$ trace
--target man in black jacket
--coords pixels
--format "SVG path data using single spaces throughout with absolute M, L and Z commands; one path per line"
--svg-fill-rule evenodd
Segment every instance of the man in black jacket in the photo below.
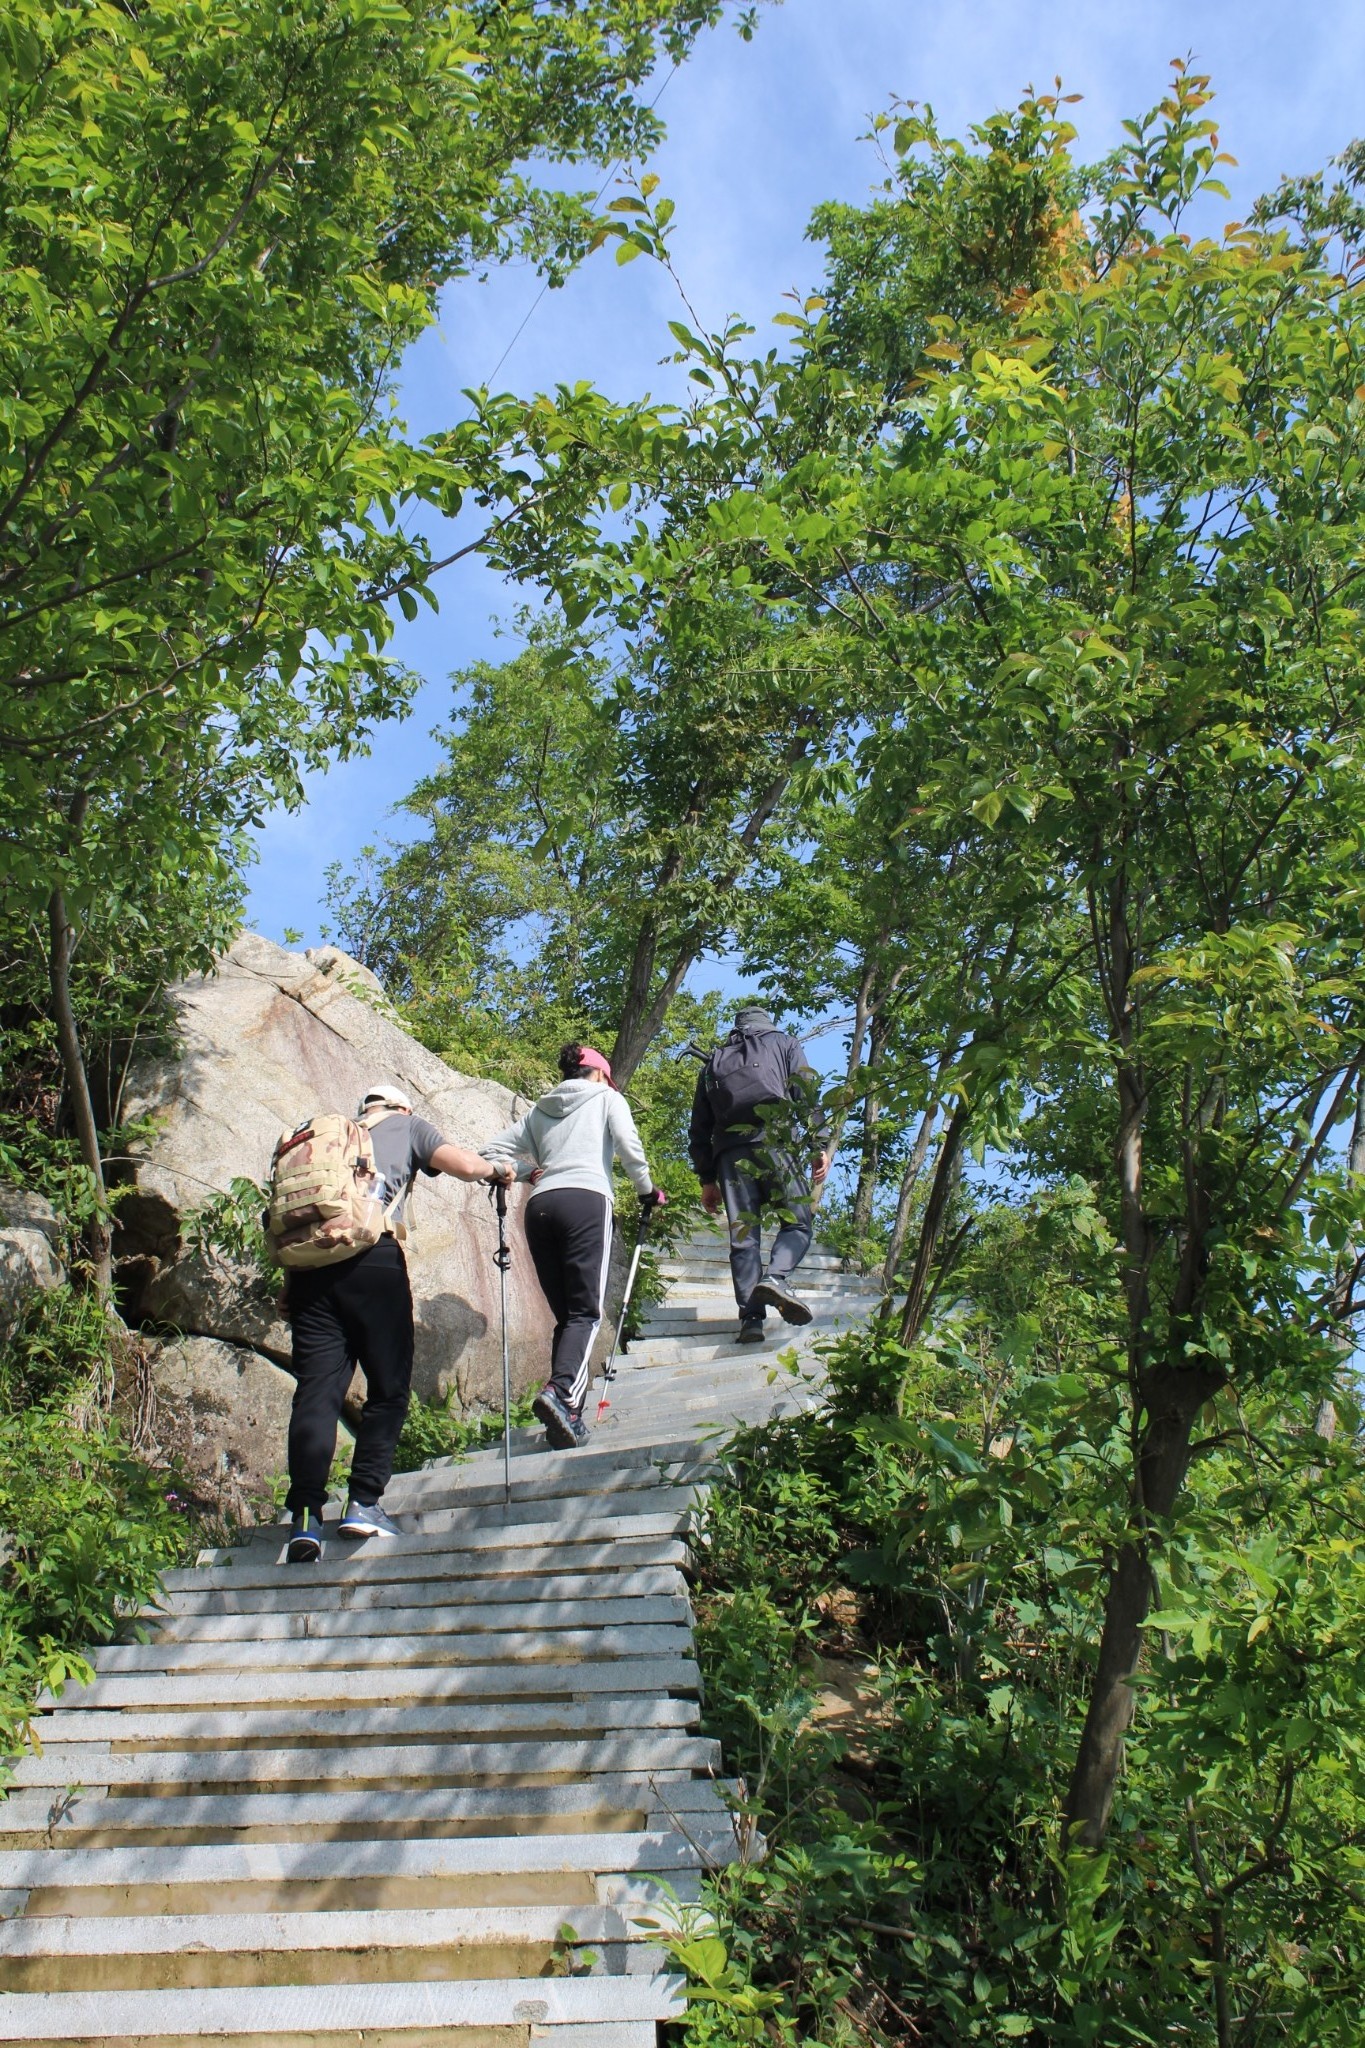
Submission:
M 829 1161 L 823 1145 L 828 1131 L 818 1099 L 818 1082 L 799 1041 L 776 1028 L 764 1009 L 748 1004 L 738 1009 L 730 1037 L 709 1056 L 698 1079 L 690 1122 L 689 1151 L 700 1181 L 703 1206 L 713 1216 L 724 1205 L 729 1225 L 731 1270 L 740 1317 L 739 1342 L 762 1342 L 767 1307 L 773 1306 L 789 1324 L 808 1324 L 812 1312 L 791 1287 L 790 1277 L 809 1249 L 812 1235 L 811 1188 L 825 1180 Z M 765 1209 L 777 1213 L 779 1226 L 766 1269 L 762 1257 L 762 1222 Z

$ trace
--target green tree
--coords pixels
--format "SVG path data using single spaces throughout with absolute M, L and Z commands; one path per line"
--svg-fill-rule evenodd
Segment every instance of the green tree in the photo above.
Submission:
M 414 0 L 230 0 L 227 6 L 16 1 L 0 31 L 2 269 L 0 523 L 4 546 L 0 742 L 6 762 L 3 880 L 45 915 L 52 1010 L 85 1164 L 100 1183 L 99 1146 L 69 984 L 73 951 L 96 896 L 115 903 L 127 876 L 172 892 L 185 869 L 231 867 L 233 834 L 275 801 L 297 797 L 299 769 L 354 747 L 373 723 L 402 709 L 411 681 L 386 654 L 392 606 L 431 600 L 432 550 L 402 515 L 421 502 L 453 514 L 470 488 L 493 517 L 517 519 L 536 498 L 535 485 L 500 461 L 510 408 L 416 447 L 391 408 L 390 380 L 401 351 L 432 318 L 440 285 L 475 264 L 526 253 L 556 279 L 586 248 L 596 225 L 584 197 L 535 185 L 521 167 L 531 155 L 595 164 L 648 151 L 660 128 L 636 93 L 659 54 L 681 58 L 722 0 L 605 0 L 431 10 Z M 95 1267 L 107 1283 L 107 1239 L 95 1245 Z
M 975 1141 L 1015 1147 L 1021 1109 L 1036 1104 L 1050 1158 L 1093 1181 L 1119 1251 L 1128 1468 L 1100 1526 L 1102 1628 L 1064 1818 L 1069 1841 L 1097 1848 L 1108 1825 L 1157 1565 L 1188 1500 L 1199 1419 L 1226 1390 L 1267 1390 L 1307 1427 L 1339 1370 L 1341 1318 L 1354 1315 L 1359 1193 L 1341 1159 L 1362 1063 L 1357 860 L 1365 809 L 1357 650 L 1362 547 L 1358 153 L 1348 156 L 1346 191 L 1293 190 L 1211 240 L 1186 232 L 1190 205 L 1221 193 L 1207 82 L 1178 66 L 1170 92 L 1106 166 L 1084 173 L 1056 99 L 1032 99 L 956 146 L 916 115 L 895 130 L 901 256 L 870 267 L 852 254 L 893 246 L 877 209 L 862 239 L 844 215 L 836 271 L 854 298 L 848 315 L 828 291 L 805 304 L 791 357 L 739 358 L 736 335 L 683 337 L 708 391 L 658 458 L 647 446 L 635 475 L 666 515 L 604 540 L 579 589 L 663 641 L 694 647 L 718 593 L 748 589 L 775 636 L 801 624 L 861 645 L 868 736 L 859 770 L 904 823 L 970 849 L 999 965 L 969 995 L 953 1083 L 960 1107 L 978 1098 Z M 1011 262 L 964 291 L 962 262 L 905 257 L 927 181 L 942 203 L 922 209 L 926 233 L 958 250 L 984 190 L 1020 229 L 990 231 Z M 904 1314 L 913 1335 L 930 1276 L 917 1264 Z

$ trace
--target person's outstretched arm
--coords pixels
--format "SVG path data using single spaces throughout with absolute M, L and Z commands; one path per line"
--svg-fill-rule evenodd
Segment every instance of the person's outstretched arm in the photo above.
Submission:
M 788 1041 L 787 1055 L 789 1098 L 794 1096 L 805 1112 L 810 1136 L 811 1178 L 817 1187 L 825 1180 L 831 1163 L 827 1147 L 830 1134 L 830 1123 L 820 1098 L 819 1078 L 809 1061 L 802 1043 L 792 1035 Z
M 527 1179 L 540 1164 L 530 1128 L 531 1113 L 529 1109 L 524 1116 L 500 1132 L 483 1147 L 484 1160 L 510 1164 L 513 1178 Z
M 654 1192 L 654 1184 L 631 1111 L 623 1096 L 614 1092 L 609 1101 L 608 1120 L 616 1153 L 637 1193 L 644 1197 Z
M 429 1169 L 455 1177 L 467 1182 L 502 1183 L 509 1184 L 516 1178 L 515 1166 L 508 1160 L 492 1162 L 480 1155 L 450 1142 L 445 1142 L 434 1150 L 429 1161 Z
M 701 1200 L 706 1213 L 713 1215 L 719 1211 L 722 1198 L 717 1182 L 714 1152 L 715 1126 L 714 1109 L 706 1083 L 707 1067 L 703 1066 L 697 1080 L 689 1128 L 689 1155 L 701 1185 Z

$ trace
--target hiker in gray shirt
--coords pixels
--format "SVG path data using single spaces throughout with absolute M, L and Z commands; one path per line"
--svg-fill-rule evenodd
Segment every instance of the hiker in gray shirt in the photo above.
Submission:
M 733 1031 L 706 1061 L 697 1082 L 689 1133 L 690 1156 L 701 1183 L 701 1198 L 708 1215 L 725 1208 L 729 1226 L 731 1271 L 740 1318 L 738 1342 L 763 1342 L 766 1311 L 771 1305 L 789 1324 L 808 1324 L 812 1311 L 792 1287 L 790 1277 L 808 1251 L 812 1236 L 811 1190 L 828 1174 L 827 1123 L 820 1106 L 817 1079 L 798 1040 L 776 1028 L 767 1012 L 753 1004 L 738 1008 Z M 764 1210 L 775 1213 L 779 1226 L 766 1269 L 761 1255 Z

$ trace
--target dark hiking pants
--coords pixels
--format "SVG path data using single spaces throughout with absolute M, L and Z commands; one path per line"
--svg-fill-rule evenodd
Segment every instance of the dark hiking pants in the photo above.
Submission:
M 412 1300 L 403 1249 L 391 1235 L 337 1266 L 291 1272 L 288 1284 L 289 1315 L 293 1334 L 293 1370 L 296 1380 L 288 1443 L 290 1485 L 286 1505 L 291 1515 L 305 1508 L 322 1513 L 341 1411 L 356 1363 L 365 1371 L 367 1395 L 357 1430 L 349 1490 L 352 1498 L 370 1505 L 380 1499 L 391 1475 L 395 1448 L 409 1404 L 415 1343 Z
M 789 1153 L 756 1148 L 721 1153 L 716 1168 L 729 1225 L 731 1271 L 737 1304 L 742 1317 L 747 1315 L 749 1299 L 765 1268 L 762 1256 L 762 1229 L 765 1210 L 780 1220 L 766 1269 L 774 1278 L 790 1275 L 808 1252 L 813 1231 L 809 1184 Z M 751 1313 L 762 1321 L 767 1311 L 757 1304 Z
M 525 1209 L 525 1233 L 538 1280 L 555 1319 L 550 1379 L 557 1394 L 575 1415 L 581 1410 L 589 1387 L 591 1354 L 602 1317 L 610 1260 L 612 1205 L 607 1196 L 591 1189 L 561 1188 L 534 1194 Z

